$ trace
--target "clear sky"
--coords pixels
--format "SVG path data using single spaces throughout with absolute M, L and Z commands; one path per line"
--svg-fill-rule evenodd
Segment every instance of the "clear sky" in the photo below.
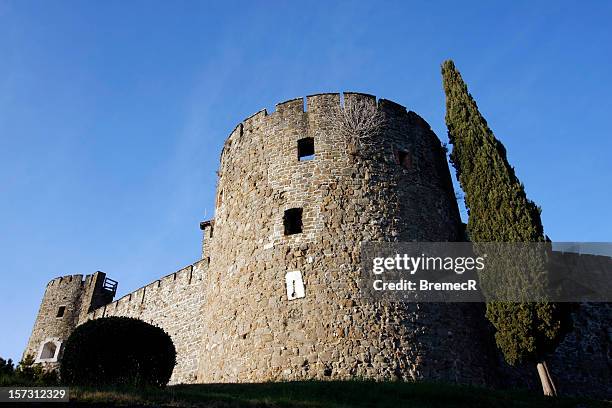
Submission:
M 240 120 L 261 109 L 291 98 L 319 92 L 360 91 L 397 101 L 424 117 L 443 141 L 447 141 L 440 65 L 444 59 L 453 58 L 495 134 L 507 147 L 509 158 L 528 193 L 542 208 L 546 233 L 555 241 L 612 241 L 611 138 L 612 2 L 605 1 L 441 2 L 294 2 L 46 1 L 0 1 L 0 356 L 18 359 L 26 343 L 47 281 L 56 276 L 104 271 L 119 282 L 119 296 L 197 260 L 200 252 L 199 222 L 211 216 L 219 154 L 225 138 Z

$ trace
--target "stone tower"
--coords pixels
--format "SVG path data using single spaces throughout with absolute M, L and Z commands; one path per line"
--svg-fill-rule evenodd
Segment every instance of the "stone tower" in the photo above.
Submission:
M 83 322 L 89 312 L 112 301 L 118 283 L 106 277 L 104 273 L 99 271 L 91 275 L 72 275 L 59 277 L 50 281 L 47 285 L 31 335 L 24 353 L 24 357 L 30 353 L 37 362 L 41 363 L 48 368 L 56 368 L 61 357 L 63 343 L 69 336 L 78 324 Z
M 203 224 L 209 269 L 204 278 L 205 295 L 200 314 L 204 326 L 198 373 L 198 382 L 260 381 L 317 378 L 435 379 L 472 383 L 486 383 L 486 346 L 480 347 L 483 317 L 477 305 L 371 303 L 360 298 L 357 283 L 360 265 L 360 243 L 366 241 L 453 241 L 461 238 L 461 223 L 443 146 L 424 119 L 393 102 L 358 93 L 344 93 L 342 103 L 340 94 L 318 94 L 281 103 L 271 115 L 263 110 L 240 123 L 227 139 L 221 155 L 214 222 Z M 343 116 L 349 110 L 373 112 L 385 121 L 368 135 L 351 128 Z

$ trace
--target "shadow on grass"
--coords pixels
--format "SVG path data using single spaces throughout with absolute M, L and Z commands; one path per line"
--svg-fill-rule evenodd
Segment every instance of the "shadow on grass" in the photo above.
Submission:
M 304 381 L 294 382 L 244 384 L 207 384 L 171 386 L 163 389 L 107 388 L 97 389 L 80 387 L 71 389 L 71 406 L 138 406 L 147 407 L 162 406 L 185 407 L 197 406 L 202 407 L 353 407 L 409 407 L 413 408 L 436 407 L 492 407 L 496 408 L 515 407 L 590 407 L 612 407 L 611 403 L 575 398 L 547 398 L 537 394 L 525 391 L 497 391 L 484 388 L 435 383 L 376 382 L 370 381 Z

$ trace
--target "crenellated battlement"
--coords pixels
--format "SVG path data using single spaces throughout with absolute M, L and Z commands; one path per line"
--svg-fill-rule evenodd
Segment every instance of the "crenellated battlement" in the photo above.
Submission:
M 206 263 L 204 260 L 200 260 L 177 271 L 164 276 L 137 289 L 115 300 L 88 313 L 86 320 L 113 315 L 115 311 L 124 308 L 128 308 L 145 303 L 150 298 L 158 296 L 160 290 L 168 291 L 172 292 L 174 289 L 188 285 L 200 281 Z
M 84 275 L 80 274 L 75 274 L 73 275 L 67 275 L 54 278 L 47 283 L 47 287 L 51 286 L 55 286 L 65 284 L 72 284 L 76 282 L 80 282 L 78 283 L 83 284 L 86 282 L 83 278 Z
M 346 92 L 342 93 L 319 93 L 291 99 L 276 104 L 274 112 L 268 112 L 267 109 L 263 109 L 246 118 L 237 125 L 227 138 L 221 151 L 221 161 L 226 152 L 239 145 L 244 136 L 264 126 L 273 127 L 280 121 L 308 120 L 308 115 L 312 114 L 319 115 L 332 112 L 333 109 L 342 109 L 353 104 L 361 104 L 374 106 L 379 110 L 391 115 L 405 115 L 407 111 L 406 107 L 386 99 L 379 99 L 374 95 L 356 92 Z
M 300 98 L 295 98 L 276 104 L 275 109 L 275 113 L 282 116 L 287 115 L 293 115 L 302 114 L 305 112 L 304 107 L 305 103 L 305 99 L 302 97 L 298 97 Z

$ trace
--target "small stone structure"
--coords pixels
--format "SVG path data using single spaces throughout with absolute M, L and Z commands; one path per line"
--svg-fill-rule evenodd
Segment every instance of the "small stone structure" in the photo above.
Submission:
M 483 316 L 483 304 L 407 304 L 367 302 L 359 296 L 360 244 L 367 241 L 461 241 L 463 232 L 443 145 L 422 117 L 393 102 L 360 93 L 331 93 L 290 100 L 277 105 L 275 113 L 259 112 L 241 122 L 228 137 L 221 154 L 214 219 L 200 223 L 203 233 L 202 260 L 113 301 L 103 273 L 56 278 L 48 284 L 26 352 L 36 355 L 41 362 L 53 366 L 61 356 L 61 346 L 73 329 L 84 321 L 107 316 L 126 316 L 138 318 L 163 328 L 172 338 L 178 352 L 171 383 L 242 382 L 318 379 L 436 380 L 485 385 L 501 385 L 499 364 L 489 328 Z
M 36 362 L 43 363 L 50 368 L 56 368 L 62 355 L 62 344 L 69 336 L 77 325 L 87 320 L 88 314 L 94 310 L 111 302 L 116 292 L 117 282 L 106 278 L 105 273 L 97 272 L 84 278 L 83 275 L 72 275 L 55 278 L 48 283 L 45 292 L 30 338 L 23 356 L 30 354 L 34 356 Z

